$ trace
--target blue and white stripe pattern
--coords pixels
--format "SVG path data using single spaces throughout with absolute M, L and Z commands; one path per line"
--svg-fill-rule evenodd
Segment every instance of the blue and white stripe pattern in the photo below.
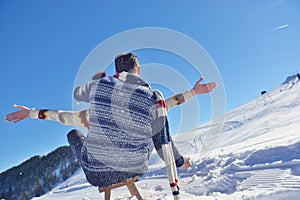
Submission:
M 167 168 L 176 172 L 175 162 L 177 167 L 183 164 L 184 160 L 175 147 L 171 145 L 171 138 L 169 134 L 164 100 L 160 93 L 152 91 L 149 86 L 143 79 L 137 76 L 123 72 L 113 77 L 106 77 L 89 84 L 90 88 L 86 87 L 89 91 L 90 115 L 89 133 L 84 143 L 82 150 L 82 164 L 84 171 L 89 171 L 95 173 L 103 173 L 110 172 L 114 173 L 123 172 L 142 175 L 146 173 L 148 168 L 148 161 L 154 146 L 158 153 L 167 163 Z M 102 182 L 96 185 L 103 187 L 105 186 L 105 179 L 110 177 L 103 177 Z M 163 150 L 168 146 L 169 151 Z M 88 94 L 84 90 L 81 94 Z M 174 149 L 174 155 L 170 152 Z M 164 104 L 163 111 L 161 104 Z M 176 181 L 172 179 L 170 183 Z
M 91 171 L 121 171 L 146 173 L 148 164 L 148 157 L 153 149 L 146 144 L 152 143 L 152 134 L 151 123 L 152 119 L 155 114 L 155 97 L 149 88 L 126 83 L 113 77 L 107 77 L 101 79 L 92 87 L 90 95 L 90 130 L 85 145 L 88 157 L 86 167 Z

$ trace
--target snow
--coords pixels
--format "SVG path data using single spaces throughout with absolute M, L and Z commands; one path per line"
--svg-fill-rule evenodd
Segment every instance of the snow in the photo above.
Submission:
M 297 76 L 290 76 L 284 83 L 277 88 L 226 114 L 222 133 L 213 135 L 218 143 L 212 148 L 208 148 L 210 143 L 206 141 L 214 137 L 206 135 L 217 122 L 213 121 L 190 131 L 176 135 L 174 139 L 177 146 L 182 153 L 191 157 L 193 166 L 186 170 L 179 170 L 179 184 L 182 199 L 221 200 L 234 200 L 238 199 L 249 200 L 256 199 L 265 200 L 270 199 L 274 200 L 285 199 L 294 200 L 299 199 L 300 191 L 300 94 L 300 86 Z M 144 198 L 150 200 L 173 200 L 163 163 L 154 152 L 150 162 L 148 174 L 140 179 L 136 184 Z M 83 172 L 79 170 L 70 178 L 42 197 L 34 198 L 34 200 L 46 200 L 51 199 L 66 200 L 80 199 L 84 200 L 95 199 L 104 199 L 104 194 L 98 192 L 97 188 L 90 185 L 85 179 Z M 130 195 L 126 186 L 112 190 L 112 199 L 129 199 Z

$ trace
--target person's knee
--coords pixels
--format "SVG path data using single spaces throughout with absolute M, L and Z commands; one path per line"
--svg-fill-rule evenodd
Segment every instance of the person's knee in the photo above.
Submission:
M 74 129 L 75 130 L 71 130 L 67 135 L 68 142 L 74 154 L 80 163 L 81 163 L 81 151 L 85 138 L 85 137 L 81 132 L 81 131 Z
M 67 134 L 67 138 L 68 142 L 71 146 L 73 145 L 77 146 L 78 145 L 82 145 L 83 141 L 84 143 L 85 137 L 80 130 L 72 129 L 74 130 L 72 130 Z
M 67 135 L 68 139 L 70 137 L 72 137 L 76 135 L 82 135 L 81 131 L 76 129 L 74 129 L 70 131 Z
M 72 139 L 73 138 L 80 138 L 84 137 L 81 131 L 76 129 L 74 129 L 70 131 L 67 135 L 68 140 Z

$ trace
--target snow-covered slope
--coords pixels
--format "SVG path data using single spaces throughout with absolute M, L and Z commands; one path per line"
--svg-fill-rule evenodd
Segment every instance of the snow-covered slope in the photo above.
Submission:
M 186 170 L 179 171 L 180 177 L 180 188 L 182 199 L 219 199 L 223 200 L 252 199 L 270 199 L 274 200 L 281 199 L 299 199 L 300 193 L 300 83 L 297 76 L 291 76 L 279 87 L 226 114 L 222 133 L 213 135 L 218 142 L 212 149 L 207 145 L 213 137 L 207 135 L 216 122 L 205 124 L 195 129 L 178 135 L 174 138 L 177 145 L 183 154 L 188 155 L 192 158 L 193 166 Z M 163 164 L 154 153 L 151 159 L 148 174 L 137 183 L 143 197 L 149 200 L 173 199 L 165 174 Z M 97 188 L 90 186 L 85 180 L 83 173 L 80 169 L 75 175 L 63 183 L 59 185 L 46 195 L 35 199 L 47 200 L 52 199 L 104 199 L 104 195 L 98 193 Z M 126 186 L 112 191 L 112 199 L 128 199 L 130 196 Z

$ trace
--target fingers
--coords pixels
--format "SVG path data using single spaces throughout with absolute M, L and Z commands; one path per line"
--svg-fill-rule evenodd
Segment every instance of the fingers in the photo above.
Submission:
M 218 85 L 216 84 L 218 83 L 214 82 L 203 84 L 200 83 L 205 79 L 202 77 L 196 82 L 196 83 L 193 89 L 196 90 L 198 89 L 201 90 L 206 87 L 207 87 L 209 91 L 210 91 L 216 87 Z
M 214 83 L 209 83 L 201 85 L 204 87 L 202 88 L 206 88 L 207 91 L 210 92 L 216 88 L 217 87 L 217 83 L 213 82 Z
M 188 157 L 184 157 L 184 164 L 179 168 L 181 169 L 185 169 L 192 166 L 191 161 L 190 163 L 190 158 Z
M 202 76 L 196 83 L 194 87 L 195 89 L 198 85 L 202 84 L 201 83 L 204 79 Z
M 209 91 L 211 91 L 215 88 L 217 87 L 217 83 L 213 82 L 215 83 L 210 83 L 206 84 L 206 88 L 207 87 Z
M 22 108 L 23 106 L 18 105 L 14 104 L 13 106 L 16 108 Z
M 14 107 L 20 109 L 29 109 L 27 107 L 19 105 L 14 104 Z
M 12 122 L 12 114 L 9 114 L 5 116 L 5 120 L 10 122 L 11 120 Z
M 30 112 L 28 108 L 24 106 L 14 104 L 14 107 L 19 109 L 18 111 L 8 114 L 5 116 L 5 120 L 8 122 L 16 123 L 27 118 L 28 116 L 29 118 L 29 112 Z
M 201 77 L 197 82 L 196 84 L 200 84 L 204 79 L 202 76 Z
M 191 161 L 190 163 L 190 159 L 191 158 L 187 157 L 185 159 L 187 166 L 188 167 L 192 166 Z
M 15 123 L 16 123 L 22 120 L 23 120 L 23 118 L 20 118 L 16 119 L 12 122 Z
M 213 82 L 214 83 L 200 84 L 200 82 L 197 86 L 196 84 L 195 87 L 193 89 L 194 94 L 204 94 L 210 92 L 212 92 L 215 88 L 217 85 L 217 83 Z
M 16 123 L 24 119 L 23 117 L 14 117 L 10 115 L 11 116 L 8 116 L 4 119 L 8 122 Z
M 9 122 L 14 122 L 17 118 L 15 115 L 15 113 L 10 113 L 12 114 L 9 114 L 5 116 L 5 120 Z

